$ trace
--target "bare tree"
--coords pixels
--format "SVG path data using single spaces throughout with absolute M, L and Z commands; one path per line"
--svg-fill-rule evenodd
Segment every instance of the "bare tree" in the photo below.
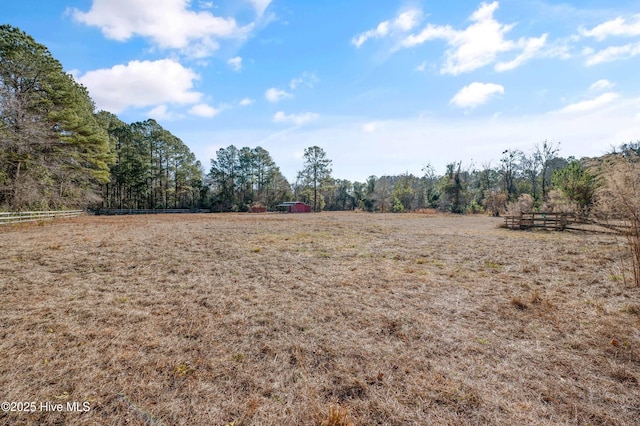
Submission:
M 541 191 L 542 201 L 546 200 L 548 189 L 550 185 L 552 172 L 552 161 L 556 158 L 560 148 L 560 143 L 549 142 L 545 140 L 542 145 L 536 145 L 533 156 L 536 162 L 540 165 L 541 183 Z
M 632 271 L 635 285 L 640 287 L 640 155 L 627 151 L 626 153 L 613 155 L 607 159 L 602 167 L 600 175 L 603 179 L 603 184 L 599 189 L 597 195 L 597 212 L 611 218 L 620 219 L 624 221 L 626 225 L 624 233 L 627 240 L 631 258 Z

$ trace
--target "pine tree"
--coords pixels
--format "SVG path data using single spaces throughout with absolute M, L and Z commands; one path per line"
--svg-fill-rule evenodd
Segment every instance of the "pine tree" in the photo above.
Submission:
M 101 127 L 93 114 L 94 106 L 85 88 L 74 81 L 45 47 L 17 28 L 7 25 L 0 25 L 0 147 L 0 204 L 14 209 L 83 206 L 96 199 L 95 191 L 98 184 L 109 181 L 109 164 L 114 161 L 107 134 Z
M 325 151 L 321 148 L 316 146 L 305 149 L 304 154 L 305 161 L 303 170 L 299 172 L 298 178 L 304 185 L 312 190 L 313 196 L 313 211 L 319 211 L 321 204 L 318 199 L 318 193 L 323 186 L 331 177 L 331 170 L 330 166 L 332 161 L 326 157 Z

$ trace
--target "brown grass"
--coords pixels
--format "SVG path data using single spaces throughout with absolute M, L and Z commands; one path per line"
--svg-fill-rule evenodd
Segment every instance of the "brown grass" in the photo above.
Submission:
M 0 424 L 139 425 L 394 425 L 559 424 L 633 425 L 640 419 L 640 292 L 616 279 L 615 260 L 625 248 L 607 235 L 510 231 L 498 228 L 501 219 L 428 215 L 324 213 L 301 215 L 182 215 L 79 218 L 37 225 L 0 228 L 0 398 L 7 401 L 90 402 L 90 412 L 0 412 Z

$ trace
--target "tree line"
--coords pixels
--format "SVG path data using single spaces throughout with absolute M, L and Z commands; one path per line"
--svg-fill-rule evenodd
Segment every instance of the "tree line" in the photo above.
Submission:
M 143 208 L 196 207 L 202 204 L 205 196 L 202 166 L 184 143 L 153 120 L 129 124 L 124 123 L 113 114 L 103 111 L 95 112 L 95 106 L 86 89 L 74 80 L 44 46 L 22 31 L 9 25 L 1 25 L 0 33 L 0 208 L 10 210 L 37 210 L 96 207 L 123 208 Z
M 127 125 L 111 113 L 100 111 L 97 115 L 98 120 L 107 131 L 114 156 L 110 169 L 111 180 L 100 185 L 101 202 L 99 207 L 123 209 L 153 209 L 186 208 L 194 209 L 200 207 L 206 197 L 206 189 L 203 183 L 203 169 L 201 163 L 183 142 L 152 119 Z
M 402 212 L 429 209 L 458 213 L 485 211 L 494 214 L 524 205 L 529 209 L 556 209 L 568 205 L 587 211 L 593 206 L 609 157 L 638 158 L 639 143 L 626 144 L 599 159 L 561 158 L 559 142 L 543 141 L 530 152 L 506 149 L 496 164 L 465 164 L 459 161 L 449 163 L 441 175 L 428 163 L 419 175 L 405 173 L 393 176 L 371 176 L 361 183 L 332 177 L 332 162 L 322 148 L 315 146 L 305 149 L 302 167 L 292 183 L 287 180 L 267 150 L 259 146 L 238 148 L 233 145 L 218 150 L 208 172 L 184 143 L 152 119 L 128 124 L 106 111 L 95 112 L 95 106 L 86 89 L 75 81 L 45 47 L 17 28 L 4 24 L 0 28 L 0 209 L 9 210 L 75 208 L 163 209 L 172 208 L 207 209 L 214 211 L 247 211 L 257 205 L 272 209 L 284 201 L 300 200 L 309 204 L 316 210 L 356 210 L 386 212 Z

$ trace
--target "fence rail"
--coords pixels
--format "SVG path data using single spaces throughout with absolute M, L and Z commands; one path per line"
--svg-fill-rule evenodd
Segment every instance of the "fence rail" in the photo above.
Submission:
M 522 213 L 518 215 L 511 215 L 505 216 L 505 226 L 510 229 L 524 229 L 541 228 L 560 231 L 565 230 L 569 225 L 580 222 L 575 215 L 566 213 L 542 213 Z
M 118 215 L 141 214 L 173 214 L 188 213 L 209 212 L 209 210 L 195 209 L 97 209 L 91 211 L 96 215 Z
M 570 230 L 603 233 L 613 233 L 618 234 L 625 233 L 629 229 L 628 225 L 624 221 L 606 222 L 590 219 L 571 213 L 537 212 L 539 213 L 523 213 L 516 215 L 509 215 L 505 216 L 505 227 L 509 229 L 517 229 L 521 230 L 536 229 L 542 229 L 558 231 Z
M 5 224 L 46 220 L 52 220 L 58 218 L 67 218 L 76 217 L 81 215 L 85 212 L 82 210 L 67 210 L 63 211 L 37 211 L 15 212 L 0 212 L 0 225 Z

